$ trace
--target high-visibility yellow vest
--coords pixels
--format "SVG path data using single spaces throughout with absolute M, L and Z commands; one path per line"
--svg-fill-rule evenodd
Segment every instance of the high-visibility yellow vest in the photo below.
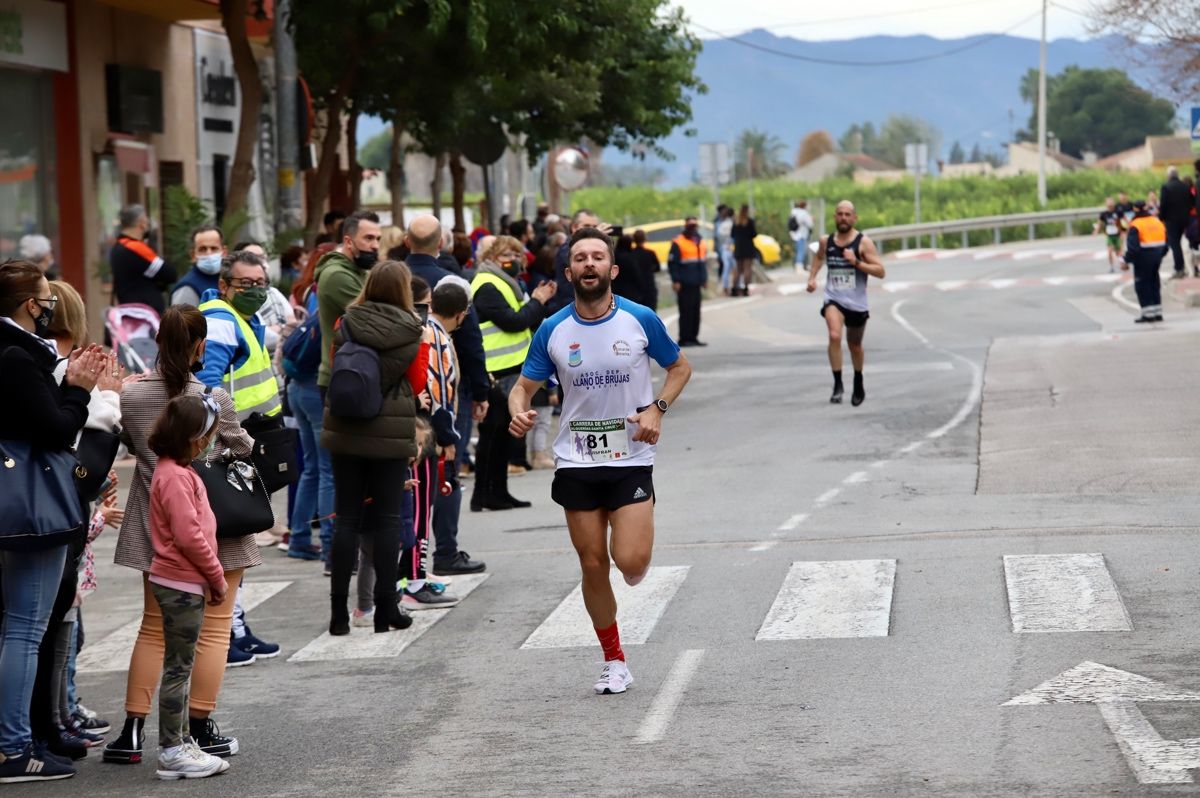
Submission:
M 252 327 L 225 300 L 216 299 L 200 304 L 199 311 L 204 312 L 217 309 L 227 311 L 234 319 L 250 353 L 245 362 L 238 368 L 223 374 L 221 387 L 232 397 L 239 420 L 243 421 L 253 413 L 258 412 L 265 416 L 274 416 L 280 414 L 282 409 L 278 386 L 269 353 L 259 341 Z
M 1152 216 L 1140 216 L 1135 218 L 1129 223 L 1130 227 L 1137 230 L 1139 245 L 1145 248 L 1162 248 L 1167 246 L 1166 228 L 1162 221 Z
M 520 366 L 524 363 L 532 338 L 532 333 L 527 329 L 517 332 L 506 332 L 490 321 L 483 321 L 480 325 L 485 353 L 486 369 L 491 373 Z M 484 285 L 492 285 L 498 290 L 515 312 L 521 309 L 521 302 L 509 284 L 495 275 L 484 272 L 478 272 L 472 282 L 472 296 Z

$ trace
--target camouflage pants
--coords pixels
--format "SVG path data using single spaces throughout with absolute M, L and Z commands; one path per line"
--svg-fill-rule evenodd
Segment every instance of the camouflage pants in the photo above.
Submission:
M 204 616 L 205 596 L 181 591 L 151 583 L 151 588 L 161 609 L 165 647 L 162 677 L 159 695 L 159 745 L 163 748 L 178 746 L 189 733 L 188 714 L 188 691 L 196 650 L 196 646 Z

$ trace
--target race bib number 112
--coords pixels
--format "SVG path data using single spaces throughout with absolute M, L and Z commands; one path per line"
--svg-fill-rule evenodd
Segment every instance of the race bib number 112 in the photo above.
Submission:
M 604 462 L 629 458 L 629 442 L 624 418 L 604 420 L 576 420 L 569 423 L 571 450 L 571 460 L 581 463 Z

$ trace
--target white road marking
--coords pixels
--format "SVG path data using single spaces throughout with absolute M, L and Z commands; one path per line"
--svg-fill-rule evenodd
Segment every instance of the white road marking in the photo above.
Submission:
M 989 281 L 989 284 L 996 289 L 1004 289 L 1016 284 L 1017 280 L 1009 278 L 1002 278 L 1000 279 L 994 279 Z
M 1047 277 L 1043 278 L 1043 282 L 1048 285 L 1055 286 L 1060 286 L 1068 282 L 1069 277 L 1059 276 L 1052 277 Z
M 656 742 L 662 739 L 690 681 L 694 677 L 704 653 L 703 649 L 690 649 L 680 654 L 651 705 L 636 734 L 635 741 L 642 744 Z
M 644 644 L 671 600 L 687 576 L 690 566 L 651 567 L 641 584 L 632 588 L 626 585 L 620 572 L 613 567 L 610 576 L 618 606 L 618 620 L 623 645 Z M 522 649 L 585 647 L 597 645 L 594 629 L 584 606 L 581 583 L 568 595 L 522 645 Z
M 871 468 L 876 469 L 881 469 L 885 467 L 890 463 L 886 460 L 879 460 L 871 463 Z
M 920 257 L 935 251 L 928 249 L 912 249 L 898 252 L 890 256 L 895 259 L 907 259 Z
M 1053 251 L 1051 250 L 1034 249 L 1036 250 L 1021 251 L 1013 254 L 1013 260 L 1020 261 L 1038 258 L 1043 258 L 1053 253 Z
M 1098 261 L 1107 260 L 1107 250 L 1095 252 L 1092 256 L 1092 259 Z
M 920 342 L 927 347 L 932 348 L 929 339 L 915 328 L 906 320 L 900 315 L 899 310 L 908 300 L 904 299 L 893 304 L 890 311 L 894 321 L 916 338 Z
M 869 474 L 865 471 L 857 471 L 847 476 L 841 483 L 845 485 L 849 485 L 863 483 L 869 481 Z
M 78 653 L 77 668 L 78 672 L 102 672 L 127 670 L 141 623 L 141 617 L 124 625 L 98 641 L 89 643 Z M 255 582 L 245 581 L 243 585 L 242 597 L 243 609 L 247 612 L 263 603 L 290 585 L 292 581 L 266 582 Z
M 1054 254 L 1051 259 L 1057 261 L 1080 258 L 1093 255 L 1095 250 L 1077 250 L 1067 250 Z
M 776 598 L 756 636 L 756 640 L 780 640 L 873 637 L 888 636 L 896 567 L 896 559 L 874 560 L 794 562 Z
M 813 504 L 818 507 L 828 503 L 838 496 L 840 492 L 840 488 L 831 488 L 817 497 Z
M 1124 296 L 1124 290 L 1132 285 L 1132 283 L 1124 283 L 1116 285 L 1111 293 L 1112 298 L 1118 303 L 1139 313 L 1141 311 L 1140 306 L 1137 302 L 1131 301 Z
M 803 523 L 808 517 L 808 513 L 798 513 L 790 517 L 782 524 L 777 528 L 781 531 L 790 531 L 795 529 Z
M 914 283 L 902 281 L 889 281 L 882 284 L 883 290 L 887 292 L 896 292 L 904 290 L 912 286 Z
M 768 550 L 778 545 L 778 541 L 772 540 L 770 541 L 765 541 L 754 546 L 749 549 L 750 552 L 760 552 Z
M 1003 559 L 1013 633 L 1132 631 L 1131 620 L 1101 553 L 1080 554 L 1005 555 Z
M 1061 703 L 1094 703 L 1139 782 L 1145 784 L 1192 783 L 1191 769 L 1200 768 L 1200 738 L 1164 740 L 1146 718 L 1138 706 L 1138 702 L 1200 702 L 1200 693 L 1180 689 L 1152 679 L 1089 661 L 1085 662 L 1006 702 L 1003 706 L 1025 706 Z
M 949 291 L 954 290 L 966 285 L 967 281 L 963 280 L 946 280 L 935 283 L 936 288 L 941 291 Z
M 803 293 L 807 290 L 807 286 L 806 282 L 797 282 L 779 285 L 777 289 L 779 294 L 786 296 Z
M 899 449 L 900 454 L 905 455 L 913 453 L 924 445 L 924 441 L 914 441 Z
M 391 658 L 397 656 L 454 609 L 449 608 L 437 610 L 424 610 L 413 614 L 413 624 L 406 629 L 376 634 L 372 628 L 351 627 L 350 635 L 333 637 L 326 631 L 290 657 L 287 662 L 341 661 L 374 658 Z M 448 591 L 460 598 L 464 598 L 487 579 L 491 574 L 484 573 L 455 576 Z
M 986 260 L 994 258 L 1004 254 L 1004 250 L 984 250 L 974 253 L 974 259 L 977 261 Z
M 1110 273 L 1108 274 L 1101 274 L 1093 275 L 1093 279 L 1099 282 L 1110 283 L 1120 282 L 1122 276 L 1118 273 Z
M 939 251 L 934 254 L 935 259 L 942 260 L 971 256 L 969 250 L 959 249 L 949 250 Z

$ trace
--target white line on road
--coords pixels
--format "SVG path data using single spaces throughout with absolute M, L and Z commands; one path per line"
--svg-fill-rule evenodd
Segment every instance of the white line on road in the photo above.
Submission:
M 1131 620 L 1101 553 L 1074 553 L 1069 554 L 1005 555 L 1003 560 L 1013 633 L 1132 631 Z
M 785 296 L 802 293 L 807 290 L 807 282 L 797 282 L 779 285 L 777 289 L 779 294 Z
M 781 531 L 790 531 L 795 529 L 803 523 L 808 517 L 808 513 L 798 513 L 790 517 L 782 524 L 777 528 Z
M 876 637 L 888 636 L 896 569 L 896 559 L 877 560 L 794 562 L 769 612 L 756 636 L 756 640 L 777 640 Z
M 772 540 L 771 541 L 767 541 L 757 544 L 749 549 L 750 552 L 760 552 L 768 550 L 778 545 L 778 541 Z
M 966 285 L 967 281 L 965 280 L 946 280 L 935 283 L 936 288 L 941 291 L 949 291 L 954 290 Z
M 930 341 L 926 336 L 919 331 L 900 315 L 899 309 L 909 301 L 905 299 L 893 304 L 890 311 L 894 321 L 916 338 L 920 342 L 927 347 L 932 348 Z
M 702 649 L 686 650 L 680 654 L 651 705 L 636 735 L 635 742 L 642 744 L 656 742 L 662 739 L 689 683 L 695 675 L 704 653 Z
M 1004 250 L 984 250 L 974 253 L 974 259 L 977 261 L 986 260 L 994 258 L 1004 254 Z
M 1109 273 L 1107 274 L 1101 274 L 1093 275 L 1093 279 L 1099 282 L 1112 283 L 1119 282 L 1122 276 L 1118 273 Z
M 1135 311 L 1140 313 L 1140 305 L 1137 303 L 1128 299 L 1124 295 L 1124 290 L 1132 285 L 1132 283 L 1125 283 L 1116 285 L 1111 293 L 1112 298 L 1118 303 Z
M 857 471 L 847 476 L 841 483 L 845 485 L 849 485 L 863 483 L 869 481 L 869 474 L 865 471 Z
M 1067 250 L 1054 254 L 1051 259 L 1054 261 L 1058 261 L 1086 257 L 1094 254 L 1094 250 Z
M 910 454 L 921 448 L 924 444 L 924 441 L 914 441 L 899 449 L 900 454 L 905 455 Z
M 990 286 L 996 289 L 1004 289 L 1016 284 L 1017 280 L 1009 278 L 1002 278 L 1000 279 L 994 279 L 989 281 Z
M 838 496 L 840 492 L 840 488 L 831 488 L 823 493 L 814 501 L 814 505 L 818 506 L 823 506 Z
M 620 572 L 613 567 L 610 576 L 618 607 L 618 616 L 623 646 L 645 643 L 665 609 L 687 576 L 690 566 L 651 567 L 641 583 L 633 588 L 626 585 Z M 568 595 L 522 645 L 521 649 L 534 649 L 596 646 L 595 632 L 582 600 L 581 583 Z
M 871 468 L 876 469 L 881 469 L 885 467 L 890 463 L 886 460 L 877 460 L 871 464 Z
M 1018 261 L 1028 260 L 1038 258 L 1043 258 L 1052 254 L 1051 250 L 1034 249 L 1036 250 L 1031 250 L 1018 252 L 1013 255 L 1013 260 Z
M 77 670 L 83 672 L 123 671 L 127 669 L 141 623 L 140 618 L 123 626 L 96 642 L 90 642 L 80 651 L 77 661 Z M 243 582 L 242 599 L 243 610 L 247 612 L 266 601 L 290 585 L 291 581 L 277 582 Z
M 1043 280 L 1044 283 L 1051 286 L 1060 286 L 1067 283 L 1069 278 L 1065 276 L 1053 276 L 1051 277 L 1045 277 Z
M 943 437 L 962 423 L 970 414 L 981 399 L 983 386 L 983 369 L 973 361 L 952 351 L 933 346 L 928 338 L 921 333 L 900 315 L 899 309 L 909 300 L 902 300 L 892 305 L 891 312 L 893 319 L 928 348 L 964 363 L 972 372 L 972 385 L 967 397 L 954 416 L 945 424 L 925 435 L 927 439 L 937 439 Z
M 413 613 L 413 624 L 406 629 L 385 633 L 376 633 L 370 628 L 351 627 L 350 635 L 333 637 L 326 631 L 290 657 L 287 662 L 340 661 L 374 658 L 390 658 L 398 656 L 454 608 L 427 610 Z M 484 573 L 455 576 L 450 592 L 463 599 L 491 575 Z
M 896 292 L 905 290 L 913 285 L 913 282 L 899 281 L 890 281 L 882 284 L 883 290 L 887 292 Z

